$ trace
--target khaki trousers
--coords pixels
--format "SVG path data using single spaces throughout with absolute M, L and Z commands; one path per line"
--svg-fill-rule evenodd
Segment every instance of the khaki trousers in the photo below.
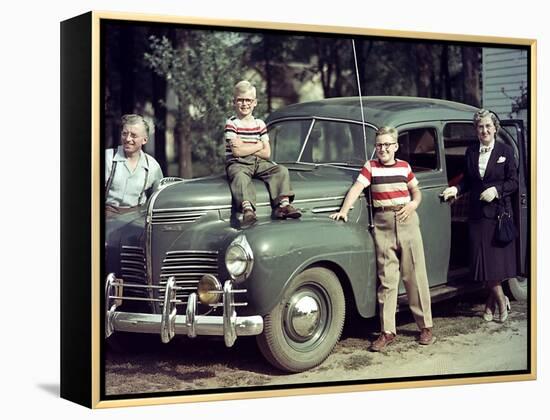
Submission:
M 419 226 L 418 214 L 414 211 L 404 223 L 398 222 L 394 211 L 385 211 L 383 212 L 375 212 L 374 221 L 374 236 L 376 248 L 378 278 L 380 283 L 378 290 L 378 298 L 381 321 L 381 330 L 396 333 L 395 315 L 396 315 L 399 278 L 403 280 L 406 290 L 411 311 L 419 328 L 432 327 L 431 302 L 422 239 Z

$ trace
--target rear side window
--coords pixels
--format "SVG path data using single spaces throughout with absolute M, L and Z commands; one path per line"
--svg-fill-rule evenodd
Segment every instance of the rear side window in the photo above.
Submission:
M 408 161 L 414 173 L 429 171 L 438 169 L 438 161 L 437 144 L 436 139 L 437 137 L 435 128 L 419 128 L 417 129 L 412 129 L 401 132 L 398 139 L 399 144 L 399 148 L 396 154 L 396 158 Z

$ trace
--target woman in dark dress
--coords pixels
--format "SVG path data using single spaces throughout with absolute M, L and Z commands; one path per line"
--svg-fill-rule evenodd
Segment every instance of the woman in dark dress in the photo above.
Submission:
M 504 293 L 501 284 L 505 280 L 516 275 L 516 259 L 515 240 L 507 244 L 502 244 L 495 240 L 495 233 L 498 222 L 497 218 L 502 206 L 511 214 L 511 195 L 518 190 L 518 175 L 517 164 L 511 147 L 495 139 L 500 125 L 495 113 L 482 109 L 474 114 L 473 122 L 480 142 L 469 146 L 465 154 L 465 171 L 464 176 L 458 186 L 446 188 L 443 194 L 445 200 L 470 191 L 469 208 L 469 232 L 471 256 L 470 265 L 474 281 L 485 283 L 490 290 L 483 317 L 487 321 L 505 322 L 511 307 L 508 298 Z

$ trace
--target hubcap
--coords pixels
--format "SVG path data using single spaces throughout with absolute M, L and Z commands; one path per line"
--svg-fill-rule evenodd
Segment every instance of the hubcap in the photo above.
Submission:
M 294 340 L 298 342 L 303 342 L 309 339 L 318 331 L 321 317 L 320 304 L 316 295 L 307 290 L 299 292 L 292 297 L 288 304 L 285 319 L 289 336 Z

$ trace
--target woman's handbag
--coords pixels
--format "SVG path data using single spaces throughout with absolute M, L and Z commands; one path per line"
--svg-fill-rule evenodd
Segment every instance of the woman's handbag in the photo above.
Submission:
M 503 244 L 507 244 L 511 242 L 517 237 L 518 233 L 513 221 L 511 214 L 507 211 L 505 206 L 501 204 L 497 218 L 497 225 L 495 234 L 495 238 L 498 243 Z

